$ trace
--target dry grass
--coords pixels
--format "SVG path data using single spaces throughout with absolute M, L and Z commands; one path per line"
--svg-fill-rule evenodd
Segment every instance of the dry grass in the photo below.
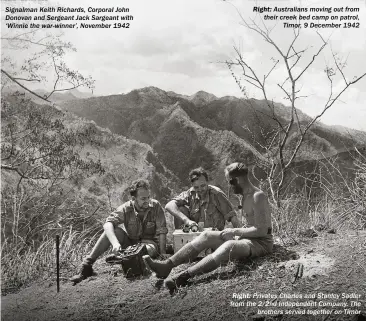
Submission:
M 146 278 L 139 278 L 131 281 L 124 278 L 119 266 L 110 266 L 98 261 L 96 267 L 99 276 L 90 278 L 74 287 L 66 281 L 62 281 L 60 293 L 56 293 L 55 282 L 35 283 L 19 293 L 4 297 L 3 320 L 60 320 L 60 316 L 71 321 L 90 320 L 194 320 L 262 320 L 257 313 L 258 307 L 245 307 L 239 308 L 230 306 L 230 301 L 241 302 L 233 297 L 233 293 L 269 293 L 273 294 L 286 293 L 314 293 L 318 292 L 333 293 L 352 292 L 362 294 L 361 303 L 365 307 L 365 275 L 364 260 L 366 253 L 364 232 L 359 234 L 350 232 L 343 235 L 322 234 L 318 239 L 299 239 L 299 244 L 286 248 L 276 244 L 273 255 L 241 262 L 232 262 L 208 274 L 193 278 L 188 286 L 181 289 L 172 297 L 166 289 L 157 287 L 157 279 L 153 276 Z M 319 276 L 313 279 L 300 278 L 296 283 L 292 283 L 293 273 L 280 267 L 279 263 L 298 258 L 299 253 L 307 253 L 310 249 L 318 254 L 323 254 L 337 260 L 335 265 L 329 276 Z M 264 318 L 264 320 L 323 320 L 324 315 L 317 319 L 310 315 L 300 316 L 278 315 L 273 319 Z M 330 320 L 351 320 L 353 316 L 342 315 Z M 173 274 L 178 273 L 188 265 L 174 268 Z M 280 299 L 272 303 L 290 300 Z M 63 270 L 63 276 L 68 272 Z
M 346 184 L 344 195 L 339 195 L 339 189 L 333 189 L 336 194 L 332 195 L 332 188 L 327 188 L 328 193 L 315 204 L 302 195 L 296 195 L 282 201 L 282 208 L 273 208 L 273 222 L 274 234 L 282 240 L 284 245 L 291 243 L 296 245 L 302 232 L 307 229 L 321 226 L 321 230 L 333 229 L 337 231 L 344 230 L 358 230 L 366 227 L 366 158 L 359 157 L 356 161 L 358 168 L 355 181 Z M 2 267 L 1 272 L 2 294 L 15 291 L 37 279 L 50 277 L 55 271 L 55 239 L 48 236 L 38 248 L 18 246 L 6 241 L 2 243 L 1 256 Z M 101 231 L 101 226 L 92 226 L 80 232 L 75 230 L 71 227 L 60 235 L 60 267 L 64 270 L 75 270 L 84 256 L 90 251 Z M 173 222 L 169 222 L 171 231 Z
M 1 260 L 2 266 L 1 273 L 2 293 L 4 294 L 15 291 L 35 280 L 42 278 L 47 278 L 55 274 L 56 268 L 55 239 L 49 237 L 36 249 L 31 247 L 27 247 L 23 245 L 19 246 L 15 246 L 7 242 L 2 243 L 1 256 Z M 71 228 L 60 235 L 60 268 L 63 269 L 75 268 L 80 261 L 82 257 L 86 255 L 91 249 L 96 239 L 99 235 L 99 231 L 90 237 L 95 228 L 91 228 L 87 229 L 82 232 L 75 231 Z

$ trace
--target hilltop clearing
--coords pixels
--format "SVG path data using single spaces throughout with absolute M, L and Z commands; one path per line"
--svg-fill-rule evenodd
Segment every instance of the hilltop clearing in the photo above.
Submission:
M 75 286 L 68 283 L 66 279 L 75 271 L 62 271 L 61 293 L 57 293 L 55 281 L 51 279 L 36 283 L 16 294 L 10 294 L 2 298 L 2 320 L 32 321 L 41 320 L 142 320 L 301 320 L 364 320 L 366 304 L 366 231 L 339 231 L 339 234 L 323 234 L 313 239 L 304 239 L 297 244 L 283 247 L 283 241 L 279 242 L 274 253 L 268 257 L 235 264 L 231 263 L 207 275 L 195 278 L 189 286 L 181 289 L 172 297 L 165 288 L 159 288 L 159 283 L 153 275 L 133 281 L 127 281 L 121 273 L 118 266 L 109 266 L 102 260 L 95 266 L 99 274 Z M 303 277 L 294 281 L 293 276 L 298 263 L 302 263 L 304 267 Z M 304 307 L 293 307 L 284 305 L 308 304 L 313 301 L 312 306 Z M 242 307 L 248 301 L 256 303 L 257 307 Z M 303 309 L 307 310 L 306 315 L 298 315 Z M 351 307 L 352 302 L 356 302 L 361 306 Z M 315 299 L 304 298 L 315 294 Z M 342 310 L 341 314 L 335 316 L 337 310 Z M 239 295 L 248 295 L 252 298 L 244 298 Z M 258 310 L 267 312 L 257 315 Z M 183 268 L 175 268 L 174 273 Z M 271 313 L 282 310 L 282 313 Z

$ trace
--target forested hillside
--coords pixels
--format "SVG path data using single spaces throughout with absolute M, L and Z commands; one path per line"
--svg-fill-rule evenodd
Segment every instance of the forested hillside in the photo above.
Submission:
M 139 178 L 146 178 L 151 182 L 153 196 L 164 203 L 177 190 L 178 178 L 166 168 L 151 147 L 146 144 L 114 134 L 109 130 L 98 127 L 93 121 L 86 120 L 46 105 L 38 105 L 18 95 L 5 97 L 2 102 L 2 215 L 3 241 L 8 237 L 27 244 L 46 236 L 41 232 L 48 231 L 53 232 L 71 224 L 76 228 L 91 225 L 96 220 L 104 219 L 107 213 L 128 199 L 128 187 L 132 180 Z

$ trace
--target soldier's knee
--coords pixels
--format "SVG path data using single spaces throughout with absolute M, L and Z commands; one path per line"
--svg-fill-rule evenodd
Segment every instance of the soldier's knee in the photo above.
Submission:
M 226 249 L 230 249 L 230 250 L 238 243 L 234 240 L 229 240 L 225 242 L 225 244 L 224 242 L 222 246 Z
M 126 232 L 121 228 L 119 227 L 115 227 L 114 231 L 117 238 L 120 243 L 122 244 L 125 239 L 127 236 Z
M 158 255 L 157 251 L 154 245 L 150 244 L 146 244 L 146 248 L 149 256 L 153 258 L 157 257 Z
M 236 244 L 234 240 L 230 240 L 223 243 L 218 249 L 220 254 L 221 253 L 228 253 L 233 250 L 233 249 L 235 245 Z
M 199 236 L 199 238 L 205 241 L 207 241 L 209 238 L 209 232 L 207 231 L 203 231 Z
M 203 231 L 200 235 L 199 237 L 202 241 L 207 242 L 208 242 L 212 241 L 215 236 L 213 235 L 215 234 L 211 232 L 213 231 Z
M 233 240 L 229 240 L 224 243 L 214 252 L 214 256 L 216 260 L 221 261 L 226 261 L 234 259 L 237 259 L 250 256 L 250 249 L 249 245 L 245 244 L 238 244 L 237 241 Z

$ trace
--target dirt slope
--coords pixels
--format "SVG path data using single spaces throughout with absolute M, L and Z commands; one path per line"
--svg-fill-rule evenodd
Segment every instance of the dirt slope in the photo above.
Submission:
M 95 265 L 99 275 L 91 278 L 76 286 L 67 283 L 66 279 L 73 271 L 62 271 L 64 278 L 61 285 L 61 292 L 57 294 L 54 280 L 48 280 L 37 283 L 15 294 L 10 294 L 2 298 L 2 321 L 70 320 L 195 320 L 355 320 L 366 320 L 366 231 L 350 231 L 343 234 L 322 234 L 316 238 L 303 240 L 297 244 L 284 247 L 282 241 L 277 245 L 274 253 L 268 257 L 235 264 L 231 263 L 206 276 L 195 278 L 190 286 L 182 289 L 172 297 L 165 288 L 159 289 L 159 284 L 154 276 L 128 282 L 121 273 L 118 266 L 109 266 L 102 260 Z M 303 277 L 298 279 L 293 283 L 293 275 L 299 262 L 304 266 Z M 307 304 L 307 307 L 289 307 L 284 304 Z M 334 298 L 342 293 L 349 294 L 350 298 Z M 258 306 L 252 307 L 244 306 L 248 301 Z M 315 298 L 304 298 L 305 294 L 317 296 Z M 237 298 L 240 294 L 251 298 Z M 262 298 L 254 297 L 261 295 L 271 298 Z M 356 306 L 351 307 L 351 302 L 355 302 Z M 179 266 L 174 272 L 184 268 Z M 297 315 L 304 310 L 305 315 Z M 347 308 L 350 314 L 344 314 Z M 266 312 L 258 314 L 258 310 Z M 336 315 L 339 310 L 342 314 Z

